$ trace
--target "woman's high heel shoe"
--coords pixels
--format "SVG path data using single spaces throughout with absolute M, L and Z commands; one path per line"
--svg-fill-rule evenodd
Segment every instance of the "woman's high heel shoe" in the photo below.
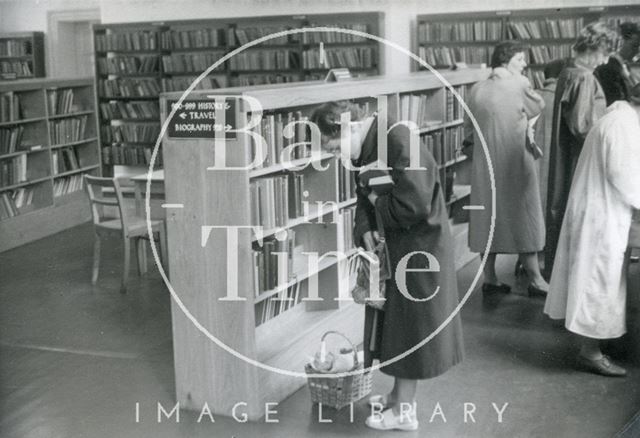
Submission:
M 546 297 L 548 292 L 537 287 L 531 284 L 528 287 L 527 292 L 528 290 L 528 296 L 532 298 L 535 297 Z

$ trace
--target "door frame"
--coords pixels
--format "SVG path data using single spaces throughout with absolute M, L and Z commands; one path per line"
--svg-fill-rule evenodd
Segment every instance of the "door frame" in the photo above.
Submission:
M 46 57 L 47 67 L 46 65 L 47 76 L 54 77 L 59 77 L 59 75 L 53 59 L 55 48 L 59 42 L 59 27 L 60 23 L 94 21 L 101 22 L 101 15 L 100 8 L 89 8 L 91 9 L 69 10 L 52 10 L 47 12 L 47 28 L 48 30 L 46 40 Z

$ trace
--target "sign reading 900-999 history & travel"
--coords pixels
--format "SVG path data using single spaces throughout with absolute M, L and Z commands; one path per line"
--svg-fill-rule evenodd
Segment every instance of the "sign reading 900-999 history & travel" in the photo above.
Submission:
M 228 96 L 214 96 L 210 99 L 204 100 L 184 100 L 176 111 L 168 125 L 168 136 L 172 138 L 214 138 L 235 139 L 236 119 L 235 121 L 236 99 Z M 177 100 L 169 102 L 170 106 L 167 110 L 169 111 L 175 107 Z

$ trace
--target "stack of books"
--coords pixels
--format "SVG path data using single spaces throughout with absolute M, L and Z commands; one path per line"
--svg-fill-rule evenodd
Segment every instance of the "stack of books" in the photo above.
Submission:
M 0 122 L 16 121 L 20 119 L 21 115 L 20 98 L 18 94 L 11 92 L 0 94 Z
M 97 51 L 125 51 L 148 50 L 155 50 L 157 47 L 157 32 L 153 31 L 136 31 L 138 32 L 124 33 L 95 34 L 95 45 Z
M 85 138 L 85 131 L 87 126 L 88 116 L 81 116 L 60 120 L 50 121 L 50 137 L 52 145 L 56 145 L 74 142 L 82 140 Z

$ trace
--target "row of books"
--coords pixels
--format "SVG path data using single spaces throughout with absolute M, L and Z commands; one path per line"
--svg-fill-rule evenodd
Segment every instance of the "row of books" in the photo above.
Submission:
M 14 39 L 12 40 L 8 40 L 0 41 L 0 56 L 24 56 L 32 54 L 31 45 L 30 40 L 18 40 Z
M 83 186 L 83 174 L 76 174 L 70 176 L 59 178 L 54 180 L 53 187 L 54 197 L 58 197 L 70 193 L 82 190 Z
M 309 118 L 302 115 L 301 111 L 294 112 L 270 114 L 263 114 L 260 124 L 255 127 L 253 130 L 265 140 L 266 158 L 259 167 L 265 167 L 280 163 L 283 149 L 296 143 L 308 141 L 306 122 Z M 293 159 L 305 158 L 311 156 L 311 148 L 300 145 L 295 147 L 293 157 L 284 157 L 289 161 Z M 293 126 L 293 138 L 286 138 L 284 135 L 284 130 L 286 126 Z M 256 156 L 255 142 L 252 142 L 252 157 Z
M 47 92 L 47 99 L 48 111 L 50 115 L 57 115 L 68 114 L 79 110 L 79 108 L 74 105 L 74 91 L 71 87 L 66 89 L 55 89 Z
M 298 52 L 286 49 L 272 50 L 248 51 L 240 53 L 229 59 L 229 65 L 232 70 L 285 70 L 296 69 L 300 67 L 300 61 Z
M 339 43 L 354 43 L 358 42 L 369 41 L 366 37 L 352 34 L 332 31 L 333 32 L 307 32 L 302 34 L 302 42 L 305 44 L 318 44 L 322 42 L 326 44 Z M 334 24 L 322 25 L 324 26 L 356 31 L 366 33 L 368 33 L 368 27 L 366 23 L 357 23 L 355 24 Z
M 195 76 L 191 77 L 185 77 L 163 78 L 161 82 L 163 91 L 171 92 L 172 91 L 185 91 L 193 82 L 198 77 Z M 195 89 L 211 89 L 220 88 L 220 85 L 216 78 L 210 77 L 205 77 L 196 84 Z
M 418 42 L 421 44 L 435 42 L 472 41 L 496 41 L 502 39 L 502 22 L 498 20 L 491 21 L 487 20 L 478 20 L 480 21 L 453 22 L 420 22 L 418 26 Z
M 82 140 L 85 138 L 88 116 L 82 116 L 78 117 L 74 117 L 55 121 L 51 121 L 49 126 L 51 143 L 52 145 L 56 145 L 74 142 Z
M 94 38 L 96 50 L 99 51 L 114 51 L 119 50 L 123 51 L 146 50 L 155 50 L 157 47 L 157 32 L 153 31 L 135 31 L 137 32 L 121 33 L 114 33 L 104 34 L 96 33 Z
M 159 73 L 159 65 L 160 67 L 159 57 L 155 55 L 147 55 L 143 56 L 119 56 L 107 58 L 97 58 L 98 72 L 102 74 L 112 74 L 110 75 L 128 74 Z
M 196 29 L 192 30 L 171 30 L 160 33 L 161 48 L 166 50 L 179 49 L 205 48 L 210 47 L 221 47 L 225 45 L 225 29 Z
M 275 73 L 273 74 L 262 74 L 258 75 L 250 74 L 252 75 L 245 74 L 237 76 L 232 76 L 230 79 L 231 86 L 248 86 L 268 84 L 274 84 L 300 81 L 300 75 L 296 74 L 279 74 Z
M 0 73 L 5 74 L 15 73 L 18 77 L 27 76 L 32 76 L 31 61 L 22 61 L 16 60 L 14 61 L 0 61 Z
M 302 296 L 301 294 L 301 290 L 303 286 L 301 282 L 297 282 L 291 286 L 268 298 L 257 303 L 255 310 L 255 325 L 258 326 L 276 317 L 300 304 Z
M 261 247 L 258 242 L 254 242 L 252 254 L 253 262 L 254 288 L 256 298 L 262 293 L 273 289 L 277 287 L 283 287 L 294 276 L 293 267 L 294 250 L 296 242 L 294 230 L 286 230 L 286 236 L 281 240 L 277 239 L 273 236 L 264 240 Z
M 419 56 L 432 66 L 452 66 L 456 62 L 465 62 L 469 64 L 474 64 L 489 63 L 490 56 L 494 48 L 484 47 L 430 47 L 421 46 L 419 49 Z
M 240 46 L 257 39 L 265 36 L 291 29 L 286 26 L 267 26 L 262 28 L 250 27 L 239 27 L 229 29 L 229 46 Z M 282 45 L 297 42 L 297 35 L 285 35 L 283 36 L 274 38 L 260 43 L 260 45 Z
M 266 230 L 286 226 L 290 218 L 300 217 L 303 214 L 304 178 L 302 174 L 296 173 L 292 173 L 287 175 L 281 175 L 253 180 L 250 184 L 250 191 L 252 222 L 253 225 L 260 225 Z
M 110 145 L 102 148 L 102 161 L 103 165 L 147 165 L 150 163 L 151 159 L 152 148 L 126 145 Z M 162 154 L 158 152 L 154 164 L 160 167 L 162 166 Z
M 464 115 L 464 113 L 461 101 L 453 94 L 454 93 L 447 88 L 445 90 L 445 121 L 449 122 L 457 120 L 462 119 Z M 453 88 L 460 97 L 462 101 L 466 100 L 466 86 L 457 86 Z
M 224 56 L 224 52 L 218 52 L 206 53 L 185 54 L 178 54 L 166 55 L 162 57 L 162 65 L 165 73 L 201 73 L 212 65 Z M 220 71 L 223 66 L 219 66 L 215 71 Z
M 28 162 L 26 153 L 7 159 L 0 160 L 0 182 L 2 187 L 21 183 L 28 180 L 27 172 L 28 174 Z
M 461 154 L 462 141 L 464 137 L 464 131 L 462 126 L 447 128 L 444 132 L 444 134 L 440 131 L 429 133 L 421 137 L 421 149 L 426 150 L 431 154 L 438 165 L 441 166 L 459 158 Z
M 544 83 L 545 79 L 543 70 L 536 69 L 527 69 L 525 73 L 529 80 L 533 88 L 540 89 L 544 87 Z
M 340 212 L 340 221 L 341 231 L 340 235 L 342 239 L 342 243 L 341 247 L 343 252 L 346 253 L 355 248 L 353 236 L 353 226 L 355 218 L 355 214 L 356 206 L 352 206 L 344 209 Z
M 376 65 L 376 59 L 377 49 L 374 47 L 344 47 L 342 48 L 335 48 L 325 49 L 322 53 L 319 48 L 314 48 L 308 49 L 303 52 L 303 68 L 332 68 L 337 67 L 360 68 L 374 68 Z
M 20 99 L 19 94 L 10 92 L 0 94 L 0 122 L 15 121 L 21 119 L 21 110 Z
M 160 133 L 160 128 L 159 123 L 146 123 L 130 124 L 114 126 L 101 126 L 103 140 L 109 143 L 155 143 Z
M 98 90 L 99 96 L 110 97 L 147 97 L 158 96 L 162 90 L 160 81 L 153 79 L 136 79 L 124 78 L 120 79 L 98 80 Z
M 508 32 L 508 37 L 518 39 L 563 38 L 576 38 L 579 32 L 584 26 L 584 20 L 581 16 L 576 18 L 556 19 L 539 19 L 515 22 L 509 22 L 507 30 Z
M 338 198 L 340 202 L 350 200 L 356 197 L 356 190 L 357 186 L 355 180 L 355 175 L 354 171 L 349 170 L 340 164 L 338 167 Z
M 13 128 L 0 128 L 0 155 L 9 154 L 13 153 L 19 150 L 21 145 L 21 141 L 23 136 L 24 130 L 24 126 L 18 126 Z
M 528 62 L 534 64 L 544 64 L 559 58 L 568 58 L 572 56 L 572 44 L 547 44 L 549 45 L 531 46 L 528 52 Z
M 117 101 L 115 102 L 104 102 L 99 104 L 99 108 L 103 119 L 109 120 L 120 119 L 149 119 L 160 120 L 160 114 L 158 104 L 154 102 L 144 101 L 134 102 L 136 101 L 125 102 Z
M 428 105 L 431 105 L 431 99 L 434 98 L 433 95 L 423 94 L 410 94 L 412 95 L 405 94 L 400 97 L 400 120 L 405 121 L 410 121 L 414 123 L 419 127 L 424 127 L 429 126 L 433 122 L 428 111 Z
M 52 162 L 53 174 L 56 175 L 66 172 L 78 169 L 80 168 L 79 160 L 75 150 L 71 147 L 66 147 L 52 151 Z
M 32 204 L 33 200 L 34 188 L 19 188 L 10 192 L 7 191 L 0 193 L 0 220 L 2 220 L 14 217 L 20 214 L 20 209 Z

